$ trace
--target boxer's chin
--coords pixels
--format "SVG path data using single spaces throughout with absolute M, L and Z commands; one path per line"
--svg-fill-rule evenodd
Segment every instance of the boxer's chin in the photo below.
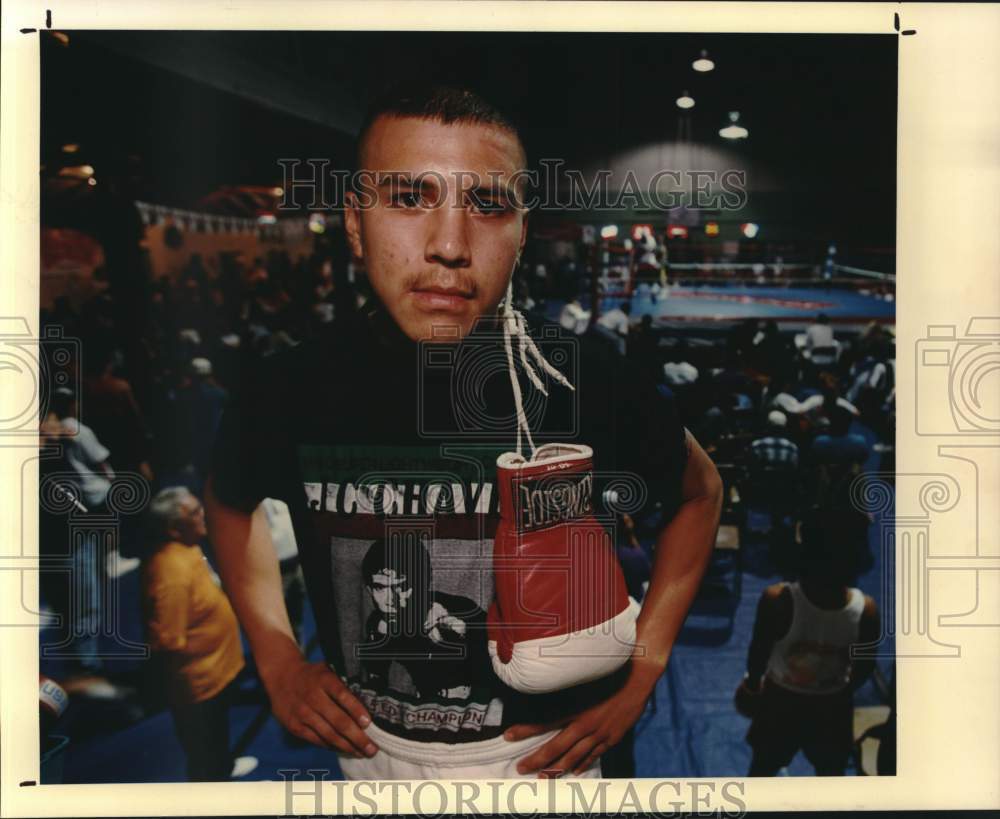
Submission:
M 453 343 L 464 338 L 469 334 L 474 318 L 470 317 L 453 315 L 423 316 L 413 321 L 411 327 L 403 329 L 412 340 L 424 343 Z

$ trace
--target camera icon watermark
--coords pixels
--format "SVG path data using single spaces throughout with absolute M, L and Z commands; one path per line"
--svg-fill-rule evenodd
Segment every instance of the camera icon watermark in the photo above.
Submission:
M 481 325 L 463 340 L 457 327 L 437 326 L 431 339 L 420 343 L 418 350 L 418 432 L 425 438 L 470 441 L 492 441 L 509 437 L 512 441 L 518 426 L 516 406 L 512 396 L 509 366 L 502 327 Z M 515 367 L 520 381 L 524 413 L 530 429 L 542 431 L 550 440 L 575 437 L 579 429 L 579 411 L 575 393 L 558 384 L 543 372 L 538 372 L 546 391 L 537 390 L 526 378 L 515 350 Z M 534 343 L 547 361 L 575 385 L 579 370 L 579 339 L 556 327 L 545 327 L 532 335 Z
M 1000 317 L 972 317 L 969 322 L 964 336 L 958 336 L 956 325 L 929 325 L 926 337 L 916 342 L 916 364 L 917 398 L 915 409 L 917 434 L 925 436 L 1000 436 Z M 947 396 L 947 412 L 941 399 Z
M 6 405 L 0 416 L 0 446 L 4 439 L 38 438 L 39 420 L 47 414 L 52 395 L 56 389 L 65 388 L 80 396 L 80 343 L 78 339 L 65 337 L 60 326 L 47 326 L 39 338 L 31 333 L 27 321 L 21 317 L 0 317 L 0 369 L 5 385 L 4 392 L 9 396 L 16 394 L 28 398 Z M 25 391 L 11 389 L 14 378 L 20 381 L 22 386 L 30 384 L 30 389 Z

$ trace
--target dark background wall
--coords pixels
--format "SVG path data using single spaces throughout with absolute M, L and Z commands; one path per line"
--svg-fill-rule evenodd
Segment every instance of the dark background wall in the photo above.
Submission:
M 72 141 L 84 146 L 78 160 L 126 179 L 135 197 L 187 208 L 223 184 L 281 184 L 278 157 L 326 157 L 336 166 L 350 163 L 354 134 L 370 96 L 395 78 L 422 76 L 474 86 L 494 99 L 520 122 L 532 156 L 564 158 L 570 167 L 735 167 L 747 170 L 747 208 L 721 217 L 767 224 L 771 238 L 838 239 L 860 245 L 893 246 L 895 221 L 896 37 L 877 35 L 771 35 L 308 32 L 69 32 L 69 47 L 43 36 L 43 159 L 57 157 L 61 145 Z M 730 110 L 738 110 L 751 138 L 732 144 L 717 135 Z M 717 66 L 706 75 L 693 71 L 690 63 L 704 47 Z M 685 89 L 698 103 L 689 113 L 679 111 L 673 101 Z

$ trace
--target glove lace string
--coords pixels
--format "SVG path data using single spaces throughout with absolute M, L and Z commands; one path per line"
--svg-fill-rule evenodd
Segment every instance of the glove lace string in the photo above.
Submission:
M 523 397 L 516 371 L 513 349 L 513 338 L 517 338 L 519 356 L 522 367 L 533 387 L 544 395 L 548 394 L 536 368 L 536 365 L 547 375 L 570 390 L 574 390 L 573 385 L 555 368 L 546 360 L 528 333 L 526 321 L 523 315 L 513 307 L 513 276 L 512 276 L 502 305 L 501 316 L 503 324 L 504 344 L 516 410 L 517 426 L 516 451 L 520 454 L 522 447 L 522 433 L 526 436 L 532 459 L 536 450 L 523 404 Z

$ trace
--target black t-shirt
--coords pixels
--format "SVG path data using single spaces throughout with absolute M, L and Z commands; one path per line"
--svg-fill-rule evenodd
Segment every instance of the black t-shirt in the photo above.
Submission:
M 374 309 L 343 326 L 323 345 L 306 344 L 265 359 L 244 377 L 223 417 L 213 460 L 213 487 L 220 501 L 249 513 L 265 496 L 283 500 L 289 506 L 324 656 L 368 708 L 378 726 L 394 734 L 419 741 L 468 742 L 491 739 L 514 723 L 549 721 L 608 695 L 625 673 L 554 694 L 522 695 L 505 686 L 494 674 L 488 654 L 485 613 L 493 599 L 492 540 L 499 518 L 495 459 L 515 447 L 515 411 L 502 336 L 495 324 L 484 322 L 462 343 L 418 345 L 408 341 L 382 310 Z M 536 446 L 553 441 L 580 442 L 594 448 L 594 512 L 611 526 L 615 510 L 641 515 L 659 501 L 669 515 L 679 502 L 686 447 L 676 408 L 635 368 L 597 339 L 570 335 L 557 326 L 539 325 L 531 329 L 540 351 L 577 387 L 573 392 L 542 375 L 548 395 L 536 391 L 518 368 L 524 405 Z

